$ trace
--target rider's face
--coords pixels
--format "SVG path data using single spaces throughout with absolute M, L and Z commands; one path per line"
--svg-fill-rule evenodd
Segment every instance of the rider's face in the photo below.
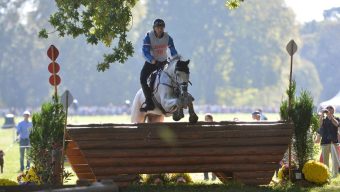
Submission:
M 164 27 L 159 26 L 155 26 L 157 27 L 154 27 L 154 31 L 156 32 L 157 36 L 160 36 L 164 31 Z

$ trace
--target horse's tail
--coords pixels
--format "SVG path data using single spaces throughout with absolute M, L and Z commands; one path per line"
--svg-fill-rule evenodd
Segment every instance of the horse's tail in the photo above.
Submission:
M 136 94 L 133 101 L 131 108 L 131 123 L 140 123 L 144 121 L 144 116 L 140 111 L 140 107 L 141 107 L 144 95 L 142 91 L 142 89 L 140 89 Z

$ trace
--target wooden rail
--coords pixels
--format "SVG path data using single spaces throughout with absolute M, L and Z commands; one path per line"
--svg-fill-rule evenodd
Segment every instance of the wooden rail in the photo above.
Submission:
M 269 183 L 279 162 L 282 158 L 290 141 L 294 125 L 279 121 L 277 122 L 216 122 L 212 123 L 200 122 L 195 124 L 183 123 L 124 124 L 99 124 L 77 125 L 68 125 L 67 131 L 69 138 L 69 142 L 66 154 L 74 170 L 79 178 L 92 180 L 105 179 L 114 179 L 119 186 L 127 185 L 137 178 L 139 174 L 194 172 L 215 172 L 221 181 L 232 179 L 248 184 L 256 185 Z

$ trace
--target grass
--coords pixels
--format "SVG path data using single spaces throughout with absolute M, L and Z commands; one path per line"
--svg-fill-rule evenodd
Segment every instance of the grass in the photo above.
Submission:
M 195 183 L 190 185 L 178 185 L 156 186 L 152 185 L 132 186 L 121 191 L 126 192 L 140 192 L 144 191 L 151 192 L 155 191 L 174 192 L 182 192 L 184 191 L 189 192 L 193 191 L 197 192 L 204 191 L 224 192 L 233 191 L 251 191 L 249 192 L 266 191 L 280 192 L 283 191 L 300 191 L 317 192 L 340 191 L 340 176 L 332 180 L 331 183 L 321 186 L 300 187 L 293 184 L 282 186 L 265 186 L 259 187 L 245 186 L 240 184 L 234 183 L 223 184 L 218 181 L 211 181 L 207 182 L 203 180 L 203 173 L 195 173 L 191 175 Z M 0 149 L 5 150 L 5 160 L 4 173 L 0 174 L 0 178 L 10 179 L 15 181 L 18 174 L 19 166 L 19 144 L 14 142 L 15 129 L 0 129 Z M 73 116 L 68 118 L 68 123 L 73 124 L 102 123 L 129 123 L 131 118 L 127 115 L 123 115 L 121 116 Z M 215 121 L 223 121 L 232 120 L 236 117 L 241 121 L 247 121 L 251 120 L 251 114 L 237 113 L 235 114 L 213 114 Z M 279 120 L 279 114 L 266 114 L 269 120 Z M 74 184 L 78 178 L 74 175 L 67 184 Z M 204 114 L 199 114 L 199 121 L 204 121 Z M 71 167 L 66 163 L 66 169 L 72 172 Z M 23 119 L 21 118 L 16 118 L 16 124 Z M 166 118 L 165 121 L 172 122 L 172 118 Z M 2 126 L 4 121 L 0 118 L 0 126 Z M 188 121 L 187 116 L 181 121 Z

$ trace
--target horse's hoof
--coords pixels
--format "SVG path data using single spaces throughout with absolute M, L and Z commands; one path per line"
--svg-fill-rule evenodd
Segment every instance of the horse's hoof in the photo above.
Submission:
M 173 114 L 173 119 L 174 121 L 178 121 L 182 118 L 180 116 Z
M 190 115 L 189 120 L 190 123 L 197 123 L 198 119 L 198 117 L 195 113 L 194 115 Z

